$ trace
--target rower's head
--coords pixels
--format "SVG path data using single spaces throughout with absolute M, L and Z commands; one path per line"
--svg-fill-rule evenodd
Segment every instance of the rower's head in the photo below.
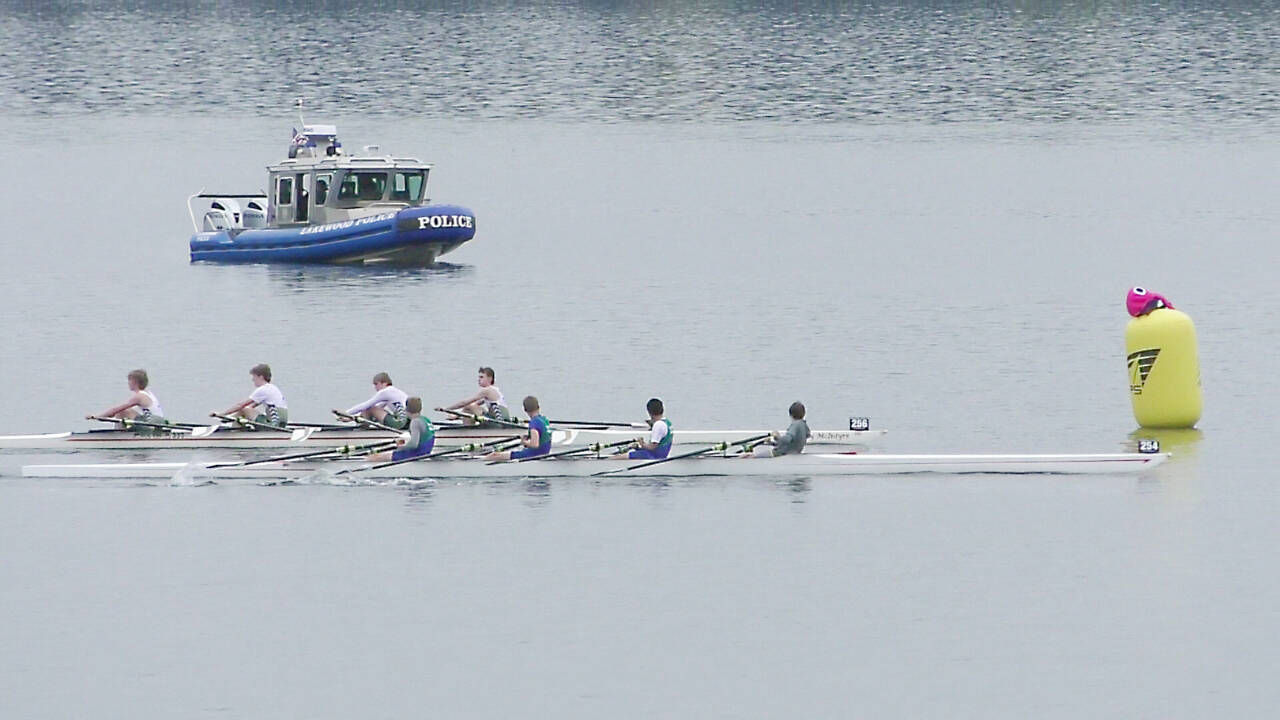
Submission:
M 271 382 L 272 377 L 272 373 L 268 364 L 264 363 L 260 363 L 252 367 L 250 371 L 251 378 L 256 386 L 259 386 Z
M 149 383 L 148 376 L 145 370 L 141 369 L 136 369 L 129 372 L 127 376 L 130 390 L 135 392 L 145 390 Z
M 804 419 L 806 410 L 802 402 L 797 401 L 790 404 L 789 411 L 790 417 L 796 420 Z
M 384 372 L 380 372 L 373 377 L 372 382 L 375 387 L 380 390 L 393 385 L 392 381 L 388 373 Z
M 657 398 L 650 398 L 646 404 L 646 409 L 650 416 L 656 419 L 661 417 L 665 411 L 664 406 L 661 400 Z
M 420 397 L 413 396 L 406 399 L 405 406 L 407 412 L 412 415 L 417 415 L 421 413 L 422 407 L 422 401 Z
M 483 367 L 483 366 L 478 369 L 478 385 L 481 387 L 488 387 L 494 384 L 495 380 L 495 373 L 492 367 Z
M 540 410 L 539 402 L 535 396 L 526 396 L 523 400 L 522 406 L 525 412 L 531 417 L 539 412 Z

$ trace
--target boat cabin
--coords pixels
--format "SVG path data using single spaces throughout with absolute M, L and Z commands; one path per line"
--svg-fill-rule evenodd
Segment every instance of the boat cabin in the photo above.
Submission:
M 233 233 L 250 228 L 291 228 L 342 222 L 425 204 L 428 178 L 432 166 L 416 159 L 377 154 L 378 146 L 367 146 L 363 155 L 346 155 L 337 139 L 336 125 L 305 125 L 294 135 L 286 160 L 268 167 L 268 192 L 253 194 L 199 193 L 188 200 L 194 226 L 195 214 L 189 203 L 198 197 L 210 200 L 202 226 L 195 226 L 198 232 L 229 231 Z
M 365 155 L 346 155 L 338 141 L 336 127 L 332 125 L 306 125 L 301 132 L 296 133 L 287 159 L 268 168 L 269 178 L 266 224 L 270 227 L 325 224 L 344 221 L 424 204 L 431 165 L 415 159 L 375 155 L 377 146 L 367 146 Z

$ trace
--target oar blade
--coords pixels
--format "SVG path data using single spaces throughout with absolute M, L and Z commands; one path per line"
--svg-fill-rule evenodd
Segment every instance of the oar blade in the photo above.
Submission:
M 191 434 L 191 438 L 202 438 L 207 437 L 218 431 L 222 426 L 214 424 L 216 425 L 201 426 L 192 429 Z

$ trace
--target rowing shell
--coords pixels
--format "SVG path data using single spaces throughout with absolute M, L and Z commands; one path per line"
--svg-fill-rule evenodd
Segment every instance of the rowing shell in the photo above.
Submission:
M 0 436 L 0 450 L 69 450 L 211 448 L 267 449 L 278 448 L 319 448 L 366 444 L 386 440 L 395 434 L 385 431 L 352 428 L 335 430 L 318 430 L 302 441 L 293 441 L 288 434 L 245 430 L 220 430 L 203 437 L 181 434 L 150 436 L 114 429 L 34 435 Z M 644 429 L 568 429 L 553 431 L 552 444 L 559 447 L 583 446 L 596 443 L 606 444 L 645 436 Z M 446 448 L 489 441 L 524 434 L 519 428 L 450 428 L 436 430 L 436 448 Z M 885 430 L 819 430 L 812 432 L 809 446 L 866 447 L 883 437 Z M 674 432 L 673 444 L 715 444 L 763 434 L 768 430 L 691 430 Z
M 767 458 L 707 456 L 673 460 L 636 471 L 615 473 L 614 477 L 760 476 L 783 477 L 882 475 L 917 473 L 978 474 L 1120 474 L 1141 472 L 1156 467 L 1169 457 L 1168 453 L 1058 454 L 892 455 L 841 453 L 814 453 Z M 210 467 L 219 463 L 137 463 L 25 465 L 22 469 L 23 476 L 50 478 L 171 478 L 179 474 L 188 478 L 217 479 L 257 478 L 347 482 L 376 478 L 457 479 L 470 478 L 587 477 L 606 470 L 625 470 L 627 461 L 589 458 L 557 458 L 539 461 L 490 464 L 480 459 L 451 459 L 425 460 L 363 471 L 370 465 L 357 461 L 302 462 L 230 467 Z

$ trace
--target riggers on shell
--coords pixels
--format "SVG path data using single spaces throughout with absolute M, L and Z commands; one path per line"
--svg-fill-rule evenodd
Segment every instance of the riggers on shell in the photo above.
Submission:
M 1140 426 L 1148 428 L 1191 428 L 1201 419 L 1202 397 L 1195 326 L 1188 315 L 1174 308 L 1166 302 L 1130 319 L 1126 331 L 1126 347 L 1130 394 L 1134 416 Z M 1133 315 L 1135 294 L 1146 293 L 1138 287 L 1130 291 L 1127 305 Z

